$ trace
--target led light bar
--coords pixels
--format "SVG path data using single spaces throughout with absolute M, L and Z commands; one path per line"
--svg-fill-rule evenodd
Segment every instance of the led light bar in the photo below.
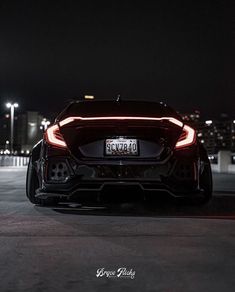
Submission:
M 77 116 L 73 117 L 69 117 L 63 120 L 59 123 L 61 127 L 72 122 L 76 120 L 88 121 L 99 120 L 139 120 L 156 121 L 167 120 L 172 123 L 180 127 L 183 127 L 183 123 L 180 121 L 172 117 L 163 117 L 159 118 L 153 117 L 137 117 L 123 116 L 119 116 L 101 117 L 79 117 Z
M 161 121 L 165 120 L 170 122 L 182 128 L 183 126 L 183 131 L 187 133 L 188 133 L 186 138 L 177 142 L 176 147 L 177 148 L 183 147 L 191 143 L 192 137 L 192 133 L 193 129 L 185 125 L 184 128 L 182 122 L 172 117 L 159 117 L 161 118 L 153 117 L 140 117 L 120 116 L 98 117 L 83 117 L 76 116 L 72 117 L 69 117 L 59 122 L 59 125 L 54 125 L 48 128 L 45 134 L 46 140 L 49 144 L 59 147 L 66 148 L 67 146 L 60 132 L 59 131 L 59 126 L 61 127 L 73 122 L 77 120 L 86 121 L 107 120 L 134 120 L 155 121 Z

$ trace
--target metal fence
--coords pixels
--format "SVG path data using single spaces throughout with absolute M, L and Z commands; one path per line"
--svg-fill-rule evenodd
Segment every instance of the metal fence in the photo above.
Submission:
M 29 157 L 17 156 L 0 155 L 0 167 L 7 166 L 21 167 L 26 166 L 28 165 Z

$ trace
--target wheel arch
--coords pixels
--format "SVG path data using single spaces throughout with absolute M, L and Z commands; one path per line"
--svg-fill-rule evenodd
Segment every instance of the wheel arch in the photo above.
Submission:
M 31 152 L 31 159 L 32 163 L 34 163 L 38 160 L 40 159 L 42 147 L 43 140 L 40 140 L 33 148 Z

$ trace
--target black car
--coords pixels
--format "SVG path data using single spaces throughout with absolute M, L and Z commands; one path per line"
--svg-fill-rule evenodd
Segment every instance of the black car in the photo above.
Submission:
M 29 200 L 34 204 L 47 205 L 54 204 L 66 200 L 77 200 L 82 203 L 92 199 L 102 201 L 105 190 L 110 189 L 108 197 L 110 200 L 120 197 L 124 198 L 138 189 L 145 199 L 150 194 L 156 196 L 164 194 L 180 199 L 186 199 L 193 202 L 204 203 L 208 202 L 212 195 L 212 179 L 210 163 L 206 151 L 197 139 L 195 130 L 184 122 L 179 114 L 165 104 L 145 101 L 112 101 L 84 100 L 71 103 L 57 118 L 54 124 L 47 129 L 42 140 L 33 148 L 28 166 L 26 187 Z

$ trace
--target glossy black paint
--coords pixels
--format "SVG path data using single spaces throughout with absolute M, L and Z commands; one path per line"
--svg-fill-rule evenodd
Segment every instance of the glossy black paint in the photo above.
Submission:
M 182 131 L 182 127 L 165 121 L 161 122 L 151 121 L 117 121 L 80 121 L 60 127 L 60 131 L 68 147 L 65 149 L 52 146 L 44 139 L 32 150 L 32 163 L 36 170 L 39 187 L 36 192 L 36 197 L 42 199 L 53 197 L 64 199 L 76 198 L 80 200 L 86 200 L 91 192 L 99 193 L 108 187 L 121 188 L 135 187 L 141 190 L 162 192 L 175 197 L 192 197 L 200 195 L 204 191 L 200 183 L 200 177 L 205 167 L 211 167 L 205 149 L 197 141 L 191 146 L 176 150 L 175 145 Z M 182 121 L 178 114 L 170 108 L 162 104 L 147 102 L 136 102 L 84 101 L 69 105 L 57 118 L 57 123 L 70 116 L 85 116 L 90 117 L 99 116 L 116 116 L 173 117 Z M 104 155 L 104 142 L 107 138 L 121 136 L 138 139 L 140 148 L 139 155 L 131 157 L 112 157 Z M 82 195 L 83 191 L 88 191 L 86 196 Z

